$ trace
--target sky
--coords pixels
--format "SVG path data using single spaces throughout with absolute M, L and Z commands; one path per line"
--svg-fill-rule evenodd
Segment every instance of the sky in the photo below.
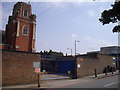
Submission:
M 100 17 L 102 12 L 106 9 L 107 10 L 111 8 L 111 4 L 115 3 L 114 2 L 114 0 L 111 0 L 111 2 L 108 0 L 110 2 L 104 2 L 105 0 L 100 1 L 100 0 L 93 1 L 77 0 L 76 1 L 76 2 L 72 0 L 71 1 L 57 0 L 54 2 L 53 0 L 39 1 L 35 1 L 30 0 L 30 2 L 30 3 L 32 7 L 32 12 L 34 15 L 35 13 L 37 17 L 36 34 L 36 51 L 38 52 L 46 50 L 47 51 L 51 50 L 59 52 L 63 52 L 65 54 L 71 54 L 71 51 L 69 50 L 72 49 L 72 53 L 74 54 L 75 48 L 75 40 L 77 40 L 81 42 L 76 42 L 76 53 L 81 54 L 83 54 L 89 52 L 96 51 L 100 50 L 100 47 L 113 46 L 117 45 L 118 43 L 118 34 L 112 32 L 112 29 L 116 24 L 111 23 L 106 25 L 102 25 L 102 23 L 98 21 Z M 8 0 L 10 1 L 5 0 L 4 2 L 3 0 L 1 5 L 0 3 L 0 13 L 2 13 L 2 15 L 0 18 L 1 21 L 2 19 L 2 23 L 0 23 L 2 27 L 0 29 L 5 30 L 5 26 L 7 23 L 9 14 L 10 15 L 12 15 L 12 11 L 13 7 L 16 2 L 12 1 Z M 29 1 L 29 0 L 27 0 L 26 3 L 28 3 Z M 25 2 L 25 0 L 21 0 L 19 1 L 24 1 Z M 70 49 L 68 49 L 66 48 L 70 48 Z

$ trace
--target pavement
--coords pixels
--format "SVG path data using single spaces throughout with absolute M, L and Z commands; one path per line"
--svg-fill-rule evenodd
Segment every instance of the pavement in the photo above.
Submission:
M 91 78 L 99 79 L 107 77 L 116 75 L 120 74 L 120 73 L 117 69 L 114 73 L 113 71 L 113 75 L 112 72 L 107 73 L 107 76 L 105 73 L 99 74 L 98 74 L 96 78 L 95 75 L 87 76 Z
M 48 80 L 61 79 L 68 79 L 69 77 L 70 76 L 63 74 L 65 75 L 61 74 L 41 74 L 40 77 L 41 80 Z
M 94 80 L 103 78 L 111 76 L 117 75 L 120 73 L 117 71 L 112 74 L 112 72 L 108 73 L 107 75 L 103 74 L 98 74 L 96 78 L 95 75 L 88 76 L 76 79 L 67 79 L 53 80 L 43 80 L 40 82 L 40 86 L 39 88 L 37 83 L 31 84 L 18 85 L 8 86 L 4 86 L 3 85 L 2 90 L 9 89 L 14 88 L 12 89 L 17 88 L 29 88 L 33 89 L 48 88 L 63 88 L 67 86 L 74 85 L 80 83 L 78 84 L 83 83 L 84 83 Z
M 65 88 L 76 88 L 74 89 L 79 88 L 89 88 L 87 89 L 91 88 L 95 88 L 93 89 L 98 88 L 103 88 L 101 89 L 105 88 L 105 89 L 104 90 L 106 90 L 106 88 L 109 88 L 111 89 L 110 90 L 112 89 L 110 88 L 117 88 L 118 88 L 120 83 L 119 79 L 118 78 L 120 75 L 115 75 L 111 76 L 98 79 L 91 80 L 87 82 L 74 84 L 72 85 L 73 84 L 66 86 L 62 87 Z M 114 90 L 115 90 L 116 89 L 114 89 Z

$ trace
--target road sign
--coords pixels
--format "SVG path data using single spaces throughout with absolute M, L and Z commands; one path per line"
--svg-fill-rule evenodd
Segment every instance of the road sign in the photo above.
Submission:
M 113 56 L 113 60 L 116 60 L 115 56 L 114 58 Z
M 80 64 L 76 65 L 79 67 L 77 68 L 80 68 Z
M 113 57 L 113 61 L 120 61 L 120 57 Z
M 33 62 L 33 67 L 36 68 L 40 68 L 40 62 Z
M 40 72 L 40 68 L 35 68 L 35 73 L 39 73 Z

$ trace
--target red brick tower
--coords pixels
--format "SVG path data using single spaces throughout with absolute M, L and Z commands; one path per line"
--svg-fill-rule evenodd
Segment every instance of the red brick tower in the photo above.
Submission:
M 19 2 L 15 4 L 13 9 L 12 16 L 9 16 L 8 24 L 6 26 L 6 44 L 8 45 L 8 49 L 12 50 L 21 51 L 35 52 L 36 50 L 35 51 L 35 46 L 36 30 L 36 15 L 32 14 L 31 11 L 31 5 L 23 2 Z

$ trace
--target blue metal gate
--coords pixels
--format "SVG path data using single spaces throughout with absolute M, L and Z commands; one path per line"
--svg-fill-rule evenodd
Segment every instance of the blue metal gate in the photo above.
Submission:
M 69 74 L 68 73 L 68 72 L 72 73 L 74 71 L 75 67 L 75 61 L 73 60 L 68 60 L 66 61 L 59 61 L 59 64 L 58 62 L 59 70 L 58 68 L 59 73 Z
M 56 79 L 60 78 L 58 79 L 63 78 L 70 78 L 74 79 L 77 78 L 77 73 L 76 62 L 76 58 L 72 57 L 58 57 L 54 59 L 49 58 L 45 58 L 42 60 L 41 61 L 41 68 L 42 72 L 44 69 L 46 71 L 46 75 L 44 72 L 42 76 L 44 76 L 43 79 L 53 79 L 53 78 L 55 79 L 58 78 Z

